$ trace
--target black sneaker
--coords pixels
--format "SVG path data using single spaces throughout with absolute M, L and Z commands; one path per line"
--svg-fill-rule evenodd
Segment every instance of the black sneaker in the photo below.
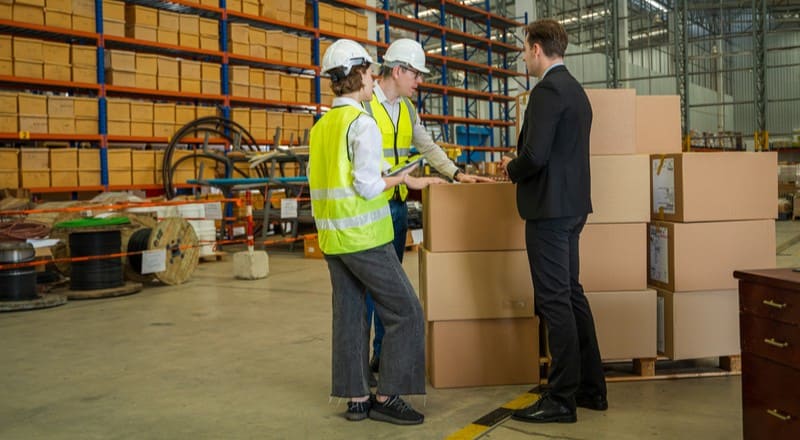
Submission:
M 386 401 L 382 403 L 374 400 L 371 408 L 369 412 L 369 417 L 374 420 L 383 421 L 400 425 L 414 425 L 423 423 L 424 419 L 424 415 L 416 411 L 402 399 L 397 395 L 389 397 Z
M 372 396 L 367 400 L 362 402 L 358 402 L 350 401 L 347 403 L 348 407 L 347 411 L 345 414 L 345 418 L 350 421 L 358 421 L 363 420 L 367 418 L 369 413 L 372 406 Z

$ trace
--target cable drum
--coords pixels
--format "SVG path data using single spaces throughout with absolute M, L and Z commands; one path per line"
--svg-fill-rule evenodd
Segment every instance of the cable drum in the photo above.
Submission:
M 27 301 L 37 298 L 36 277 L 35 268 L 32 266 L 4 270 L 0 270 L 0 301 Z M 0 242 L 0 264 L 29 262 L 35 258 L 35 252 L 33 246 L 24 242 L 11 242 Z
M 122 258 L 116 257 L 73 262 L 70 286 L 71 290 L 95 290 L 119 287 L 124 285 Z M 121 234 L 119 230 L 81 232 L 73 231 L 69 237 L 70 250 L 73 257 L 96 256 L 120 253 L 121 247 Z
M 128 255 L 128 264 L 134 273 L 141 274 L 142 268 L 142 254 L 140 253 L 148 249 L 152 228 L 143 228 L 134 232 L 130 237 L 128 241 L 128 252 L 133 254 Z

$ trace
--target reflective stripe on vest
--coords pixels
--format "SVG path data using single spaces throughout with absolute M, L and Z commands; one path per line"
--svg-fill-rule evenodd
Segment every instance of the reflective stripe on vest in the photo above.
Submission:
M 350 105 L 331 108 L 313 127 L 310 134 L 309 173 L 308 177 L 312 201 L 312 210 L 318 230 L 318 238 L 320 249 L 326 254 L 333 255 L 357 252 L 373 248 L 390 242 L 394 235 L 389 208 L 386 199 L 380 195 L 368 201 L 357 194 L 353 187 L 353 171 L 348 148 L 348 134 L 350 126 L 364 112 Z
M 399 115 L 396 126 L 390 115 L 377 96 L 373 92 L 372 101 L 364 103 L 365 110 L 374 117 L 382 134 L 383 153 L 384 159 L 393 169 L 408 162 L 413 136 L 413 128 L 416 123 L 416 109 L 408 97 L 401 97 L 399 104 Z M 401 184 L 384 192 L 386 199 L 390 200 L 396 197 L 405 201 L 408 193 L 407 187 Z

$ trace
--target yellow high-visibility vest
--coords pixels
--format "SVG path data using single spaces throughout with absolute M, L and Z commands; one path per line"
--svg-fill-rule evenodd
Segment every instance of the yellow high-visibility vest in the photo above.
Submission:
M 353 169 L 347 139 L 347 134 L 352 123 L 364 112 L 351 105 L 334 107 L 315 123 L 310 133 L 309 172 L 308 176 L 312 203 L 312 212 L 317 226 L 319 246 L 323 253 L 333 255 L 357 252 L 373 248 L 391 242 L 394 236 L 390 212 L 387 199 L 381 194 L 368 201 L 356 193 L 353 186 Z
M 407 97 L 401 97 L 399 106 L 400 112 L 396 126 L 383 105 L 378 99 L 377 95 L 373 93 L 371 101 L 364 103 L 365 110 L 374 117 L 382 134 L 383 156 L 393 169 L 401 167 L 409 161 L 413 135 L 413 128 L 416 123 L 416 109 Z M 386 199 L 390 200 L 396 196 L 404 202 L 409 192 L 405 185 L 401 184 L 384 192 Z

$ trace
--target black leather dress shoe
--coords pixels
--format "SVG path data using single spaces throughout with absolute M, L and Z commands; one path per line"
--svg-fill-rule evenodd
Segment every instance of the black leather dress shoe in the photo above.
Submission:
M 517 410 L 512 413 L 512 419 L 529 423 L 575 423 L 577 419 L 576 413 L 548 396 L 544 396 L 531 406 L 523 409 Z
M 598 394 L 599 395 L 576 395 L 576 405 L 579 407 L 585 408 L 598 411 L 604 411 L 608 409 L 608 402 L 606 397 Z

